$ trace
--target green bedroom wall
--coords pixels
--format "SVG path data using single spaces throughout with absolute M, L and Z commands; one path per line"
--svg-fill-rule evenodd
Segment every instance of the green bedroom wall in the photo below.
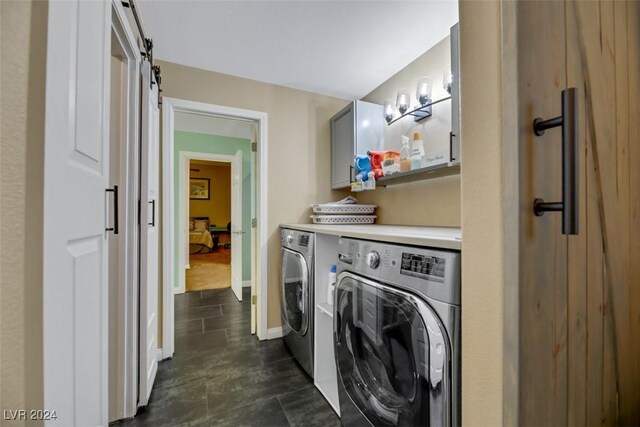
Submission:
M 251 252 L 250 248 L 251 240 L 251 187 L 254 183 L 254 172 L 251 168 L 251 160 L 250 141 L 246 139 L 235 138 L 181 131 L 174 131 L 174 181 L 176 192 L 174 203 L 174 215 L 178 219 L 179 205 L 179 199 L 184 196 L 180 194 L 181 187 L 179 181 L 179 164 L 180 152 L 185 151 L 227 155 L 234 155 L 238 150 L 242 150 L 242 169 L 243 173 L 242 188 L 242 207 L 243 215 L 242 228 L 244 232 L 242 239 L 242 281 L 251 280 Z M 181 270 L 176 256 L 175 263 L 175 273 L 174 282 L 177 286 L 179 282 L 178 278 Z M 178 240 L 179 226 L 177 220 L 174 225 L 175 235 L 175 245 L 176 249 L 181 244 Z

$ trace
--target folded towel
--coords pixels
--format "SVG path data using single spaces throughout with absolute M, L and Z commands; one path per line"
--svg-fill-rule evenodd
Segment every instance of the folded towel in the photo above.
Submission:
M 357 200 L 356 198 L 352 196 L 349 196 L 345 198 L 336 202 L 333 202 L 333 204 L 357 204 Z

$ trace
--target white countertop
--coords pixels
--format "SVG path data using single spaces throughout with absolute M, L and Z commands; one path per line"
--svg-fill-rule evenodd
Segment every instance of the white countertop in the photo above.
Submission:
M 337 235 L 343 237 L 347 237 L 396 243 L 427 247 L 433 247 L 446 249 L 461 250 L 461 229 L 450 227 L 435 227 L 388 225 L 332 225 L 310 224 L 281 224 L 281 228 L 286 228 L 323 234 Z

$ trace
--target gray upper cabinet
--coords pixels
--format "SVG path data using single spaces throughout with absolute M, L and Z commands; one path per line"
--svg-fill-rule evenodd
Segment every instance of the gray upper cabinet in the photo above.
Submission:
M 383 107 L 377 104 L 356 100 L 332 117 L 331 122 L 331 189 L 338 189 L 349 188 L 354 176 L 354 159 L 356 154 L 367 154 L 368 150 L 384 150 L 384 128 Z

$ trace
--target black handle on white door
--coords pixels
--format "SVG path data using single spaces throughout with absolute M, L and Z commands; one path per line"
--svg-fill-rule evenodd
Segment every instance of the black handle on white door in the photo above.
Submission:
M 114 234 L 119 234 L 119 222 L 118 218 L 119 216 L 118 209 L 119 211 L 118 202 L 118 186 L 114 185 L 112 189 L 107 189 L 104 191 L 113 193 L 114 207 L 114 226 L 106 228 L 106 231 L 113 231 Z
M 540 216 L 549 211 L 562 211 L 562 233 L 568 235 L 577 235 L 579 231 L 579 216 L 578 189 L 579 177 L 578 164 L 579 148 L 578 125 L 578 94 L 576 88 L 569 88 L 562 91 L 562 116 L 546 120 L 537 117 L 533 122 L 534 133 L 538 136 L 543 135 L 545 130 L 557 127 L 562 127 L 562 202 L 546 202 L 540 198 L 534 199 L 533 209 L 536 216 Z
M 152 205 L 152 213 L 151 218 L 152 218 L 150 223 L 147 224 L 150 226 L 155 227 L 155 219 L 156 211 L 155 207 L 156 205 L 156 201 L 155 199 L 148 202 L 149 203 Z

